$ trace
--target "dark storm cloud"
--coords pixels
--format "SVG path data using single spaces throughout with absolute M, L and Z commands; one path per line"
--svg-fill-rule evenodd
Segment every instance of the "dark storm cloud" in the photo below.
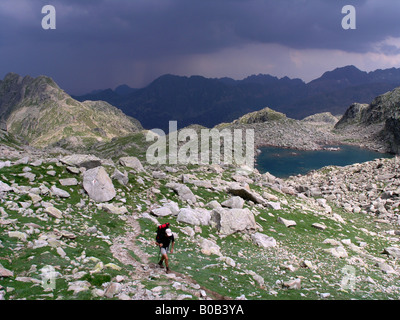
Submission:
M 103 78 L 117 78 L 126 70 L 141 63 L 150 67 L 164 63 L 179 62 L 180 57 L 213 53 L 224 49 L 238 47 L 256 43 L 272 43 L 295 49 L 335 49 L 353 52 L 381 51 L 387 54 L 398 54 L 397 46 L 375 44 L 389 37 L 400 37 L 400 24 L 397 16 L 400 11 L 400 1 L 395 0 L 248 0 L 65 0 L 2 0 L 0 4 L 0 69 L 3 74 L 12 71 L 21 73 L 46 74 L 54 76 L 71 89 L 96 80 Z M 47 4 L 53 4 L 57 11 L 57 30 L 41 30 L 41 7 Z M 357 30 L 344 31 L 341 27 L 342 7 L 348 4 L 355 5 L 357 12 Z M 75 85 L 67 77 L 81 78 Z
M 186 0 L 133 0 L 121 1 L 57 1 L 64 5 L 59 7 L 60 27 L 65 28 L 65 41 L 103 42 L 109 44 L 117 43 L 123 48 L 130 48 L 132 53 L 139 56 L 183 53 L 181 54 L 211 52 L 216 50 L 249 42 L 276 43 L 292 48 L 342 49 L 347 51 L 362 52 L 370 50 L 373 43 L 389 36 L 400 36 L 398 13 L 400 9 L 400 2 L 396 0 L 360 0 L 356 1 L 342 0 L 247 0 L 204 0 L 200 1 Z M 357 12 L 357 30 L 348 32 L 341 29 L 342 7 L 347 4 L 355 5 Z

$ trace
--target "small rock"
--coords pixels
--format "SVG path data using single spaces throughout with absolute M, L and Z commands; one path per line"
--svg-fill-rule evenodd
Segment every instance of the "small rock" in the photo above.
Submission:
M 382 272 L 389 274 L 395 274 L 396 272 L 391 266 L 385 263 L 379 262 L 377 262 L 376 265 Z
M 10 238 L 16 238 L 22 241 L 27 241 L 27 234 L 19 231 L 11 231 L 7 233 Z
M 399 259 L 400 259 L 400 248 L 396 247 L 388 247 L 383 250 L 383 254 L 387 254 Z
M 76 294 L 80 292 L 89 290 L 90 286 L 91 286 L 89 282 L 85 281 L 76 281 L 68 284 L 69 285 L 68 290 L 69 291 L 74 291 L 74 294 Z
M 339 247 L 327 249 L 324 250 L 329 253 L 338 258 L 347 258 L 348 256 L 347 251 L 343 248 L 345 247 L 339 246 Z
M 315 228 L 323 231 L 324 230 L 327 228 L 324 224 L 318 223 L 313 223 L 315 224 L 311 224 L 313 225 L 311 226 Z
M 60 247 L 59 246 L 56 250 L 59 255 L 63 258 L 67 257 L 66 256 L 66 254 L 64 250 Z
M 63 216 L 62 217 L 62 212 L 56 208 L 54 207 L 46 207 L 44 210 L 44 212 L 57 219 L 61 219 Z
M 112 298 L 115 295 L 119 293 L 120 293 L 121 289 L 122 289 L 122 285 L 119 283 L 112 282 L 108 287 L 105 292 L 104 296 L 108 298 Z
M 275 202 L 279 201 L 279 198 L 274 195 L 273 195 L 269 193 L 265 192 L 262 194 L 263 198 L 264 198 L 269 201 L 273 201 Z
M 272 237 L 270 237 L 264 234 L 258 232 L 254 234 L 253 233 L 251 237 L 253 242 L 257 245 L 261 247 L 267 248 L 271 247 L 275 247 L 277 244 L 276 240 Z
M 123 157 L 119 159 L 120 164 L 123 166 L 131 168 L 137 171 L 138 172 L 143 172 L 145 171 L 139 159 L 135 157 Z
M 165 172 L 158 171 L 154 171 L 153 173 L 152 171 L 152 177 L 155 179 L 166 179 L 167 175 Z
M 13 272 L 5 268 L 0 264 L 0 277 L 13 277 L 14 273 L 13 275 Z
M 287 227 L 290 228 L 288 227 L 296 226 L 296 222 L 292 220 L 288 220 L 280 217 L 278 217 L 277 221 L 282 224 L 283 224 Z
M 287 281 L 283 283 L 283 287 L 289 289 L 301 289 L 301 280 L 302 279 L 298 278 L 297 279 L 289 281 Z
M 13 190 L 9 185 L 1 181 L 0 182 L 0 192 L 8 192 Z
M 50 190 L 52 194 L 61 198 L 69 198 L 70 196 L 70 194 L 66 191 L 56 187 L 56 186 L 53 185 L 50 189 Z
M 266 207 L 268 207 L 274 210 L 281 210 L 281 206 L 280 202 L 276 202 L 268 201 L 270 202 L 266 202 Z
M 69 178 L 65 179 L 60 179 L 59 181 L 62 186 L 74 186 L 78 185 L 78 182 L 76 178 Z
M 66 169 L 71 173 L 76 174 L 80 174 L 80 172 L 79 168 L 70 166 L 69 165 Z

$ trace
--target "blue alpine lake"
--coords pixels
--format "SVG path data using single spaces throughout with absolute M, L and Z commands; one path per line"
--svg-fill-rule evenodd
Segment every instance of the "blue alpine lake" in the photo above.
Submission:
M 312 170 L 316 170 L 329 165 L 344 166 L 373 160 L 379 158 L 392 158 L 393 154 L 385 154 L 368 150 L 353 146 L 342 145 L 340 146 L 331 146 L 340 149 L 336 151 L 321 150 L 315 151 L 307 151 L 274 147 L 260 147 L 261 152 L 257 157 L 255 167 L 262 173 L 268 172 L 277 177 L 284 178 L 288 177 L 292 175 L 305 174 Z

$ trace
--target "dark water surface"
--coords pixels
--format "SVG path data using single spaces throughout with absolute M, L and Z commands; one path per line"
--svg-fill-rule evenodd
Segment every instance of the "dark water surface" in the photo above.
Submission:
M 340 146 L 340 151 L 329 151 L 325 150 L 315 151 L 304 151 L 292 149 L 288 149 L 273 147 L 260 147 L 261 153 L 257 157 L 256 168 L 262 173 L 269 172 L 275 176 L 283 178 L 293 175 L 301 174 L 305 174 L 312 170 L 316 170 L 329 165 L 344 166 L 369 161 L 378 158 L 390 158 L 394 156 L 390 154 L 384 154 L 368 150 L 353 146 Z

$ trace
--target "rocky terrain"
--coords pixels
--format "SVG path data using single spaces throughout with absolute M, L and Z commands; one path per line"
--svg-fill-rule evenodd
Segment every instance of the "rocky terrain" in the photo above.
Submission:
M 400 87 L 377 97 L 369 104 L 362 104 L 356 103 L 351 105 L 341 119 L 334 127 L 342 136 L 347 136 L 346 140 L 358 143 L 364 142 L 367 147 L 387 151 L 385 152 L 399 153 L 399 131 L 398 122 L 400 118 Z
M 51 78 L 44 76 L 33 78 L 29 76 L 23 77 L 13 73 L 8 73 L 0 83 L 0 119 L 3 128 L 13 135 L 18 137 L 27 144 L 37 147 L 45 147 L 51 145 L 76 148 L 90 145 L 97 142 L 109 141 L 113 138 L 124 136 L 140 131 L 142 127 L 138 121 L 125 115 L 118 109 L 102 101 L 91 101 L 79 102 L 73 99 L 61 89 Z
M 222 164 L 198 165 L 151 166 L 144 160 L 148 143 L 139 124 L 103 102 L 87 102 L 77 105 L 46 77 L 24 78 L 10 74 L 0 84 L 0 111 L 5 123 L 0 130 L 0 300 L 33 299 L 116 299 L 124 300 L 197 299 L 398 299 L 400 292 L 399 238 L 400 166 L 398 157 L 342 167 L 326 167 L 303 176 L 294 176 L 284 180 L 248 167 Z M 314 150 L 333 144 L 350 143 L 384 151 L 398 142 L 396 91 L 378 98 L 370 105 L 352 105 L 340 121 L 329 113 L 318 114 L 296 121 L 268 108 L 246 115 L 231 123 L 220 124 L 215 128 L 255 128 L 255 146 L 269 145 Z M 170 274 L 158 266 L 159 253 L 154 243 L 157 225 L 170 221 L 176 240 L 174 253 L 170 254 Z M 27 97 L 38 97 L 29 107 Z M 192 125 L 192 129 L 199 130 L 203 127 Z M 18 130 L 17 119 L 23 119 Z M 85 121 L 90 118 L 94 126 Z
M 283 114 L 267 108 L 247 114 L 230 123 L 225 123 L 215 126 L 219 129 L 227 128 L 236 129 L 254 129 L 256 147 L 269 146 L 307 150 L 320 150 L 328 146 L 345 144 L 358 146 L 384 153 L 398 154 L 400 149 L 400 134 L 399 130 L 400 108 L 400 87 L 375 98 L 370 104 L 353 103 L 349 107 L 342 117 L 337 117 L 328 112 L 321 113 L 306 117 L 302 120 L 296 120 L 287 117 Z
M 9 160 L 3 153 L 0 165 L 0 298 L 8 299 L 217 299 L 399 299 L 400 289 L 397 280 L 400 274 L 399 257 L 398 205 L 400 200 L 400 166 L 397 158 L 372 161 L 343 168 L 328 167 L 305 176 L 282 180 L 271 175 L 229 166 L 150 167 L 133 157 L 124 157 L 114 161 L 87 155 L 60 155 L 52 157 L 23 152 L 17 160 L 11 152 Z M 154 244 L 156 225 L 169 221 L 176 238 L 175 252 L 170 255 L 171 274 L 158 267 L 158 252 Z

